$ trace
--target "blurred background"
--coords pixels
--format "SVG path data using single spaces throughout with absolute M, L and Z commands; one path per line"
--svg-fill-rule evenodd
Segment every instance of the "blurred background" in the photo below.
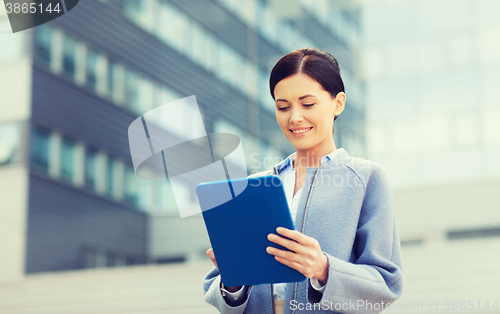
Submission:
M 268 168 L 295 151 L 276 125 L 274 104 L 267 85 L 272 66 L 284 55 L 297 48 L 318 46 L 337 57 L 347 94 L 346 108 L 335 122 L 335 146 L 345 148 L 351 156 L 372 160 L 385 168 L 393 184 L 406 283 L 396 312 L 499 313 L 500 251 L 500 104 L 497 93 L 500 82 L 500 0 L 487 0 L 82 0 L 70 13 L 36 28 L 13 34 L 3 5 L 0 11 L 0 313 L 217 313 L 216 309 L 203 301 L 202 278 L 213 267 L 205 252 L 210 245 L 201 214 L 180 219 L 169 181 L 150 181 L 138 179 L 131 164 L 127 128 L 139 115 L 168 102 L 195 94 L 207 132 L 236 133 L 242 140 L 249 174 Z M 179 108 L 186 119 L 165 121 L 170 136 L 190 139 L 190 108 Z M 184 197 L 197 203 L 195 194 Z

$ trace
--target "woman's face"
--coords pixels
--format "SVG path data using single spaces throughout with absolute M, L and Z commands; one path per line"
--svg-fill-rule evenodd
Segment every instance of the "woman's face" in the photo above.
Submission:
M 292 144 L 298 150 L 306 150 L 313 149 L 313 152 L 319 146 L 329 145 L 333 144 L 332 130 L 333 126 L 334 116 L 339 114 L 343 111 L 345 100 L 345 95 L 342 91 L 334 98 L 326 91 L 322 87 L 317 81 L 305 74 L 301 73 L 293 75 L 282 80 L 276 84 L 274 92 L 276 101 L 276 116 L 278 124 L 285 135 Z M 318 153 L 324 153 L 321 149 Z M 328 146 L 324 149 L 330 149 Z

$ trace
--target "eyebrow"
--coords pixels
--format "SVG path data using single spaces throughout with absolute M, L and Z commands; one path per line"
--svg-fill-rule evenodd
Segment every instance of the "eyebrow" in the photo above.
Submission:
M 315 97 L 317 96 L 310 94 L 306 94 L 308 95 L 304 95 L 300 97 L 299 96 L 299 100 L 301 100 L 308 97 Z M 287 100 L 283 99 L 277 99 L 276 102 L 280 101 L 287 102 L 288 102 Z

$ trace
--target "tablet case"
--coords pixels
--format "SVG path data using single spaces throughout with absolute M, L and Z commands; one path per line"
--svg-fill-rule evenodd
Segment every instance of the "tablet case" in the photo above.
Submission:
M 287 249 L 268 240 L 267 237 L 269 233 L 277 234 L 276 228 L 280 226 L 290 229 L 295 229 L 289 209 L 281 179 L 276 176 L 270 175 L 268 176 L 209 182 L 200 184 L 196 187 L 196 191 L 208 233 L 217 263 L 223 284 L 228 287 L 244 285 L 255 285 L 268 283 L 296 282 L 306 280 L 305 276 L 296 270 L 277 261 L 273 255 L 267 253 L 266 248 L 270 246 L 285 250 Z M 218 206 L 211 208 L 215 198 L 221 197 L 229 184 L 231 191 L 243 186 L 243 192 L 230 200 Z

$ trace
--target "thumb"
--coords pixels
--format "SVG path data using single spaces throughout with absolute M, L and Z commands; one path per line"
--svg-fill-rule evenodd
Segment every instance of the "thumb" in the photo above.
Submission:
M 214 253 L 212 248 L 211 248 L 207 250 L 207 255 L 212 261 L 215 267 L 218 269 L 217 263 L 215 257 Z

